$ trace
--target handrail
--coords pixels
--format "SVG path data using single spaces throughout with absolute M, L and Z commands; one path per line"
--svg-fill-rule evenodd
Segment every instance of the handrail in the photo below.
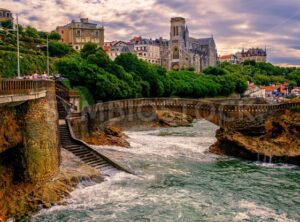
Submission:
M 65 120 L 66 120 L 67 126 L 69 130 L 71 138 L 75 141 L 86 147 L 93 152 L 98 154 L 105 160 L 113 166 L 121 170 L 130 174 L 136 175 L 136 173 L 124 166 L 109 158 L 104 154 L 99 151 L 94 150 L 90 145 L 81 140 L 76 137 L 73 131 L 71 124 L 70 119 L 72 115 L 70 109 L 66 109 L 66 110 L 68 114 Z M 64 107 L 70 105 L 64 100 L 60 100 L 64 103 L 66 103 L 64 106 Z M 60 99 L 60 97 L 56 97 L 59 99 Z
M 25 94 L 42 90 L 45 90 L 50 87 L 54 85 L 54 81 L 50 80 L 20 80 L 16 79 L 16 80 L 5 79 L 1 79 L 0 82 L 0 95 L 6 95 L 21 94 Z

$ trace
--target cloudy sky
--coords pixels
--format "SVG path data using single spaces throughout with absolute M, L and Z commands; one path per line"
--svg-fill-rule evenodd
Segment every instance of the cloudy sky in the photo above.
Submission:
M 57 25 L 62 25 L 67 23 L 72 19 L 78 19 L 80 15 L 101 24 L 103 20 L 105 27 L 105 41 L 114 40 L 128 40 L 133 36 L 140 35 L 155 38 L 161 36 L 167 38 L 169 37 L 169 22 L 171 17 L 178 16 L 186 17 L 191 37 L 208 37 L 213 35 L 217 44 L 218 50 L 221 55 L 237 51 L 244 47 L 267 47 L 268 51 L 269 61 L 278 64 L 289 64 L 300 65 L 300 0 L 0 0 L 0 7 L 9 9 L 16 13 L 20 13 L 20 23 L 24 25 L 31 25 L 41 30 L 50 31 L 55 29 Z

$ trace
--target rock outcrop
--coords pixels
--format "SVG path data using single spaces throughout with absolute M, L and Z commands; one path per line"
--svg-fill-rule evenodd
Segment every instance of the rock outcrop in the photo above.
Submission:
M 172 111 L 164 110 L 158 110 L 157 112 L 156 110 L 157 119 L 160 124 L 160 125 L 164 126 L 175 127 L 184 126 L 182 127 L 188 126 L 192 126 L 193 119 L 192 117 L 185 114 Z
M 5 189 L 0 189 L 0 221 L 5 221 L 9 218 L 13 218 L 19 221 L 27 221 L 28 217 L 42 208 L 48 208 L 54 205 L 61 200 L 69 195 L 69 194 L 76 186 L 79 182 L 87 180 L 97 182 L 103 181 L 99 171 L 81 162 L 78 158 L 68 151 L 62 150 L 62 161 L 59 174 L 52 178 L 50 178 L 46 181 L 34 183 L 28 183 L 8 184 Z M 0 175 L 0 179 L 3 180 L 9 181 L 10 179 L 9 171 L 4 175 Z
M 300 165 L 300 111 L 297 107 L 293 109 L 284 111 L 279 111 L 268 116 L 260 133 L 255 134 L 251 132 L 244 131 L 240 132 L 231 130 L 219 129 L 216 134 L 216 138 L 218 139 L 217 143 L 210 147 L 210 151 L 217 154 L 223 154 L 230 155 L 257 160 L 258 156 L 262 160 L 280 162 L 286 162 Z
M 126 140 L 126 136 L 122 131 L 120 128 L 115 127 L 111 126 L 106 126 L 103 131 L 101 130 L 94 132 L 90 135 L 83 138 L 84 141 L 89 144 L 94 145 L 111 145 L 123 147 L 130 147 L 130 145 L 128 141 Z

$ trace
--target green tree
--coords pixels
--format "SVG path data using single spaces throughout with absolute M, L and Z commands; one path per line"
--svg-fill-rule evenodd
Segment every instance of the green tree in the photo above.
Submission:
M 61 57 L 67 55 L 71 52 L 72 52 L 72 49 L 67 45 L 61 42 L 54 41 L 50 41 L 49 44 L 49 52 L 50 56 L 59 57 Z
M 13 22 L 11 20 L 8 20 L 0 22 L 1 26 L 4 28 L 8 29 L 12 29 L 13 27 Z
M 51 40 L 56 40 L 57 41 L 61 39 L 61 35 L 58 33 L 53 31 L 49 34 L 48 38 Z
M 212 75 L 217 75 L 215 76 L 221 75 L 225 75 L 230 73 L 226 70 L 221 68 L 222 67 L 215 66 L 217 67 L 211 67 L 211 66 L 203 70 L 204 75 L 205 74 Z
M 98 47 L 96 43 L 93 43 L 90 42 L 86 43 L 82 49 L 81 48 L 80 54 L 82 58 L 86 59 L 88 56 L 96 53 Z
M 40 37 L 39 36 L 39 34 L 36 28 L 29 26 L 27 28 L 26 26 L 25 33 L 23 33 L 29 37 L 36 38 Z

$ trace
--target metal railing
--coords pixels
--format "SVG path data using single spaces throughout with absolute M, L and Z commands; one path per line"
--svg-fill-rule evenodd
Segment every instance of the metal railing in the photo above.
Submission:
M 26 94 L 43 90 L 47 90 L 50 87 L 54 86 L 54 81 L 50 80 L 17 80 L 1 79 L 0 82 L 0 95 L 11 95 Z

